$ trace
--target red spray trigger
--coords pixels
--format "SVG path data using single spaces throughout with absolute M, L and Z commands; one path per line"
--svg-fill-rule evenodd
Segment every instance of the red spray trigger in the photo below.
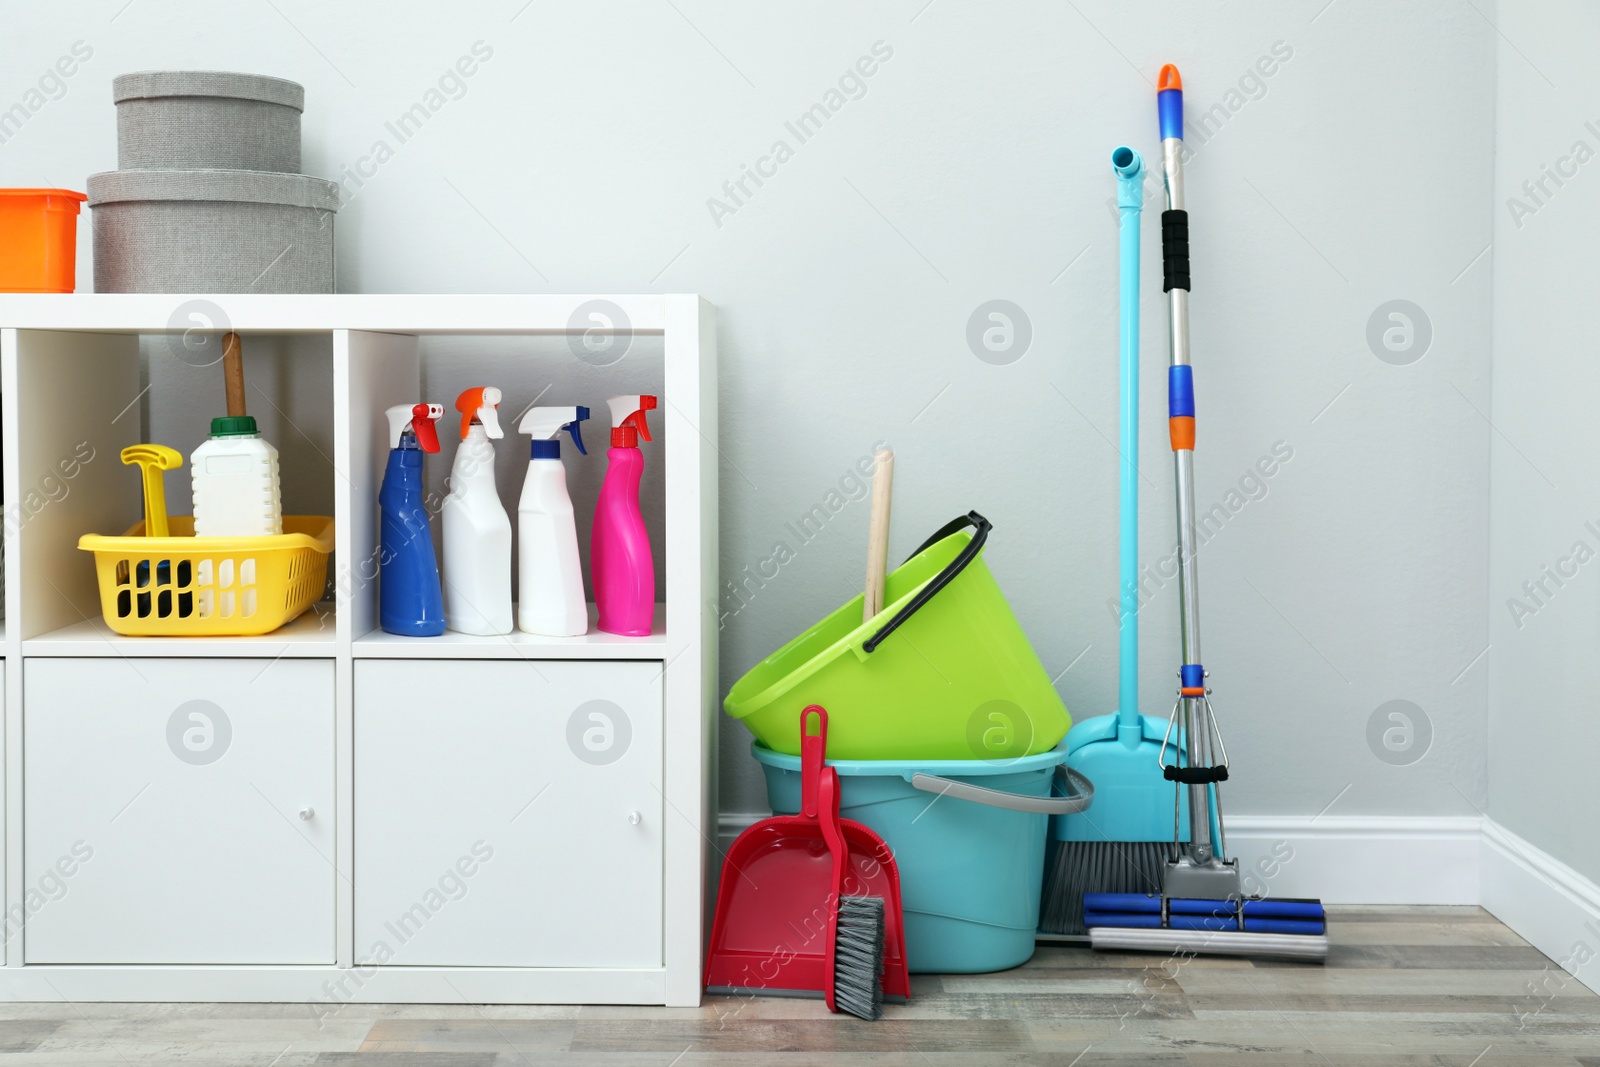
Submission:
M 436 431 L 435 421 L 443 416 L 443 408 L 441 404 L 419 403 L 413 407 L 411 425 L 420 447 L 425 453 L 439 453 L 440 446 Z
M 613 420 L 611 447 L 637 448 L 637 440 L 640 436 L 647 442 L 652 441 L 645 412 L 657 409 L 657 397 L 653 395 L 626 395 L 608 399 L 608 405 L 611 409 Z
M 648 410 L 654 409 L 656 398 L 649 396 L 644 396 L 640 399 L 645 402 L 640 409 L 631 415 L 624 421 L 624 425 L 633 426 L 645 442 L 652 442 L 645 413 Z

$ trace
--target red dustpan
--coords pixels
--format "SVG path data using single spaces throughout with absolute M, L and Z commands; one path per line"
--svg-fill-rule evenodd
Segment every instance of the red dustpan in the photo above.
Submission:
M 832 813 L 819 810 L 819 784 L 824 768 L 827 716 L 823 708 L 812 704 L 801 714 L 802 813 L 765 819 L 742 832 L 727 854 L 722 872 L 706 970 L 706 989 L 713 993 L 821 996 L 832 987 L 830 915 L 835 902 L 833 859 L 820 820 Z M 891 850 L 876 833 L 854 820 L 838 819 L 850 865 L 842 875 L 842 896 L 880 896 L 885 902 L 885 946 L 882 985 L 885 998 L 902 1001 L 910 997 L 898 871 Z

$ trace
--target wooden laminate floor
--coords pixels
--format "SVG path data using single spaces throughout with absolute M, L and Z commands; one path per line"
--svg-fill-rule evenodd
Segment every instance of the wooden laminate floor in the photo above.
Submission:
M 1025 967 L 986 976 L 914 976 L 912 1001 L 875 1024 L 828 1014 L 816 1000 L 710 998 L 698 1009 L 436 1005 L 407 1006 L 347 1005 L 319 1025 L 304 1005 L 0 1004 L 0 1064 L 351 1065 L 355 1067 L 509 1067 L 516 1064 L 801 1067 L 823 1064 L 922 1067 L 1045 1064 L 1073 1067 L 1104 1065 L 1191 1065 L 1195 1067 L 1445 1065 L 1461 1067 L 1600 1067 L 1600 1000 L 1491 916 L 1477 908 L 1345 907 L 1331 909 L 1333 951 L 1326 967 L 1227 959 L 1195 959 L 1175 968 L 1162 956 L 1094 953 L 1082 947 L 1043 947 Z

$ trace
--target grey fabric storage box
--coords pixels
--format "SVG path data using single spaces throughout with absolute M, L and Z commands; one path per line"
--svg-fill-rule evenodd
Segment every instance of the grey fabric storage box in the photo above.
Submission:
M 258 75 L 199 71 L 149 71 L 120 75 L 112 81 L 118 128 L 118 168 L 123 169 L 232 169 L 296 173 L 301 167 L 301 115 L 304 104 L 304 87 L 291 81 Z
M 334 293 L 334 217 L 340 200 L 337 184 L 305 175 L 229 170 L 131 170 L 97 173 L 88 178 L 88 198 L 93 220 L 94 287 L 96 292 Z

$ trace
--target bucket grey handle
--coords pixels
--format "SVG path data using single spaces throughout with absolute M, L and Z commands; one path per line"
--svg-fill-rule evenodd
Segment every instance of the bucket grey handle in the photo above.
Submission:
M 1080 772 L 1058 763 L 1055 773 L 1063 779 L 1069 795 L 1062 797 L 1020 795 L 920 772 L 912 775 L 911 784 L 916 789 L 997 808 L 1032 814 L 1063 815 L 1080 813 L 1091 805 L 1094 794 L 1093 783 Z

